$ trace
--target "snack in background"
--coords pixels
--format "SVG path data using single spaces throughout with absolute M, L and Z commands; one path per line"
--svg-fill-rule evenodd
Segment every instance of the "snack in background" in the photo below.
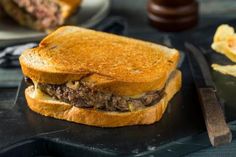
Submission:
M 216 52 L 226 55 L 228 58 L 234 62 L 236 62 L 236 35 L 234 31 L 234 28 L 228 25 L 224 24 L 218 27 L 216 33 L 215 33 L 213 42 L 211 46 Z
M 77 9 L 80 6 L 81 0 L 0 0 L 0 4 L 7 14 L 21 25 L 26 26 L 30 28 L 42 31 L 52 30 L 65 23 L 66 19 L 72 15 Z
M 230 26 L 226 24 L 223 24 L 218 27 L 214 36 L 213 42 L 211 46 L 215 51 L 224 55 L 231 60 L 231 61 L 236 62 L 236 35 L 233 27 Z M 230 75 L 236 77 L 236 65 L 224 65 L 212 64 L 212 68 L 217 71 L 227 75 Z

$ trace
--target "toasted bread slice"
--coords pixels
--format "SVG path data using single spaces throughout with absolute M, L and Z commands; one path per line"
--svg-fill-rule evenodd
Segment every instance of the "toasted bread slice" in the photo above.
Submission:
M 41 41 L 39 47 L 25 51 L 20 58 L 20 63 L 24 74 L 37 82 L 56 84 L 61 84 L 73 80 L 79 80 L 82 78 L 92 86 L 120 95 L 135 95 L 154 90 L 159 90 L 163 88 L 169 76 L 176 68 L 179 58 L 179 54 L 177 50 L 168 48 L 163 46 L 151 43 L 101 32 L 70 26 L 66 26 L 60 28 Z
M 28 87 L 25 92 L 27 102 L 29 107 L 34 111 L 45 116 L 47 116 L 74 122 L 84 124 L 95 126 L 104 127 L 116 127 L 132 125 L 149 124 L 153 123 L 160 120 L 162 116 L 166 109 L 168 103 L 175 93 L 180 89 L 181 85 L 181 75 L 180 71 L 175 71 L 171 76 L 168 81 L 166 85 L 165 91 L 166 95 L 156 104 L 150 107 L 141 110 L 130 112 L 114 112 L 102 111 L 91 109 L 79 108 L 66 103 L 54 100 L 50 100 L 46 98 L 39 99 L 34 97 L 34 87 L 32 86 Z

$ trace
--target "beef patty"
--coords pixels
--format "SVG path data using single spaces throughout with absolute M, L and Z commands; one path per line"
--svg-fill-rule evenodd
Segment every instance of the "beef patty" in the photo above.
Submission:
M 68 83 L 59 85 L 39 83 L 37 88 L 38 88 L 44 93 L 55 99 L 68 103 L 77 107 L 86 108 L 92 108 L 99 109 L 105 111 L 115 111 L 122 112 L 133 111 L 154 105 L 161 100 L 164 95 L 165 95 L 164 91 L 164 87 L 161 91 L 151 91 L 136 97 L 120 96 L 105 92 L 100 91 L 96 89 L 90 87 L 85 83 L 81 81 L 72 81 Z M 26 79 L 26 81 L 32 83 L 29 79 Z

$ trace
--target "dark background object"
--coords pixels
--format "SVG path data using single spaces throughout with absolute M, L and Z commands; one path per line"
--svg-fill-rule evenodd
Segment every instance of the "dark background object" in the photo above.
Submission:
M 165 31 L 179 31 L 184 30 L 188 28 L 190 28 L 196 25 L 197 24 L 198 16 L 198 5 L 197 1 L 193 0 L 149 0 L 148 3 L 147 12 L 148 10 L 148 16 L 151 23 L 155 27 Z

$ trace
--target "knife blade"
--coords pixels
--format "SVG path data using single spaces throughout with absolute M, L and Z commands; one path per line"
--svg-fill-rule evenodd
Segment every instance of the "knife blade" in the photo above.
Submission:
M 187 50 L 187 54 L 189 61 L 190 67 L 192 74 L 194 82 L 198 92 L 198 96 L 200 100 L 202 110 L 209 138 L 212 145 L 213 146 L 218 146 L 224 144 L 230 143 L 232 139 L 232 134 L 227 124 L 225 118 L 224 113 L 223 111 L 216 93 L 216 87 L 212 78 L 210 70 L 207 62 L 201 51 L 195 46 L 193 44 L 185 42 L 185 46 Z

